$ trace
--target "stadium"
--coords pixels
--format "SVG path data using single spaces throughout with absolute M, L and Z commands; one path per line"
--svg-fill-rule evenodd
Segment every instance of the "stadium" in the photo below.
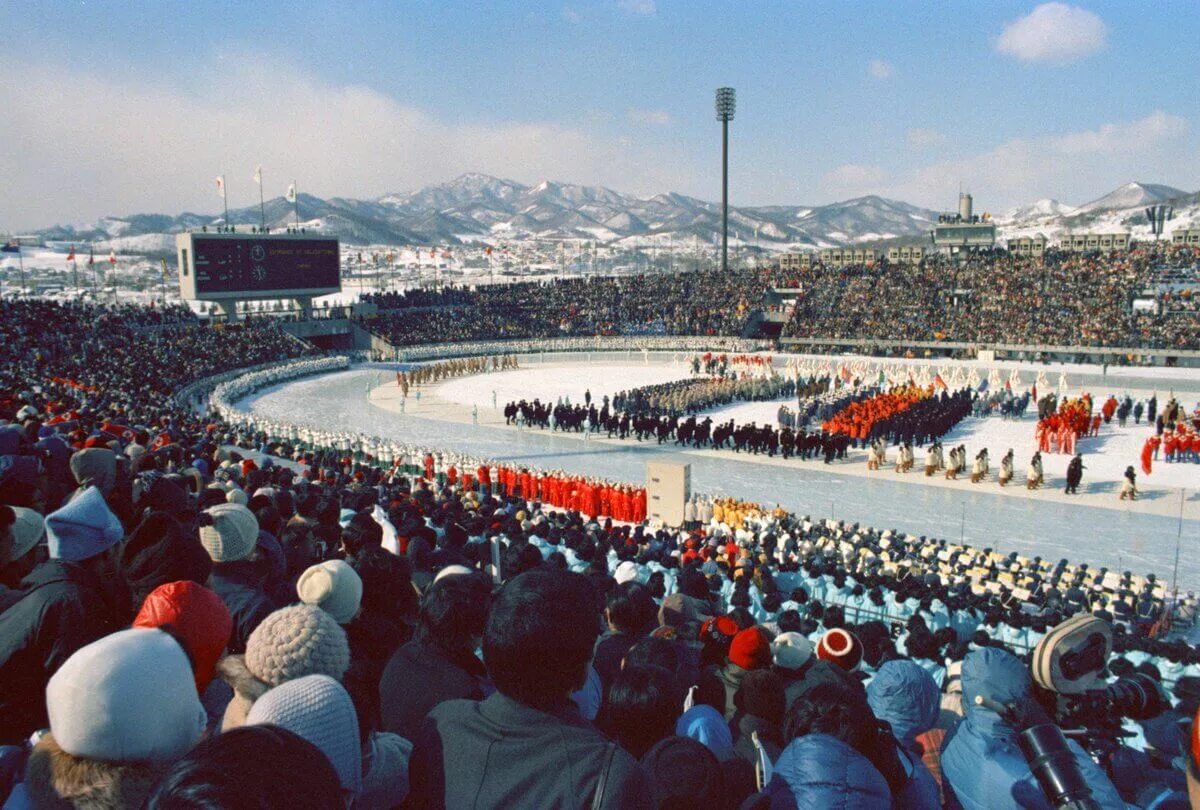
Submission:
M 714 94 L 721 139 L 721 202 L 544 181 L 530 186 L 473 172 L 414 191 L 361 200 L 287 192 L 269 200 L 256 168 L 257 203 L 230 211 L 225 174 L 216 177 L 221 214 L 143 214 L 38 229 L 0 206 L 0 517 L 0 797 L 4 808 L 864 808 L 1200 808 L 1200 791 L 1200 401 L 1200 193 L 1133 181 L 1078 207 L 1045 200 L 993 216 L 962 189 L 950 214 L 869 194 L 816 206 L 729 204 L 730 143 L 737 93 L 723 85 Z M 1040 166 L 1058 183 L 1077 154 L 1158 164 L 1147 141 L 1191 137 L 1164 112 L 1123 151 L 1110 124 L 1076 135 L 1014 137 L 986 154 L 998 161 L 1032 144 L 1052 157 Z M 396 123 L 392 97 L 351 85 L 352 112 L 407 141 L 496 157 L 558 136 L 555 128 L 503 131 L 519 148 L 424 117 L 417 128 Z M 996 33 L 991 59 L 1047 60 L 1036 49 L 1104 23 L 1081 7 L 1048 2 Z M 1018 162 L 1012 180 L 976 160 L 948 164 L 990 178 L 998 196 L 1042 181 Z M 848 164 L 819 178 L 829 188 L 856 178 L 902 190 L 898 172 Z M 619 119 L 631 127 L 672 127 L 672 115 L 629 106 L 623 95 Z M 908 148 L 954 151 L 945 135 L 910 129 Z M 652 3 L 621 3 L 622 28 L 665 11 Z M 596 11 L 569 8 L 555 25 L 596 28 Z M 894 87 L 895 65 L 871 59 L 866 79 Z M 944 162 L 915 173 L 952 194 Z M 225 141 L 241 117 L 212 107 Z M 1024 38 L 1048 14 L 1052 32 Z M 379 164 L 394 154 L 378 134 Z

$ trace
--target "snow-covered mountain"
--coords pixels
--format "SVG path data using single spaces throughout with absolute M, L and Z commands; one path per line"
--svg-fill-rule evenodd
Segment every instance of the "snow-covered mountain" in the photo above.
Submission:
M 720 233 L 720 205 L 673 192 L 642 198 L 601 187 L 546 181 L 530 186 L 478 173 L 468 173 L 445 183 L 368 200 L 299 196 L 300 222 L 307 230 L 330 233 L 351 244 L 440 244 L 512 242 L 531 239 L 592 241 L 609 244 L 710 245 Z M 731 207 L 730 238 L 733 243 L 757 244 L 770 250 L 789 250 L 863 243 L 874 244 L 901 241 L 925 241 L 938 214 L 931 210 L 875 195 L 821 206 Z M 1169 230 L 1200 222 L 1200 195 L 1158 184 L 1130 183 L 1078 208 L 1046 198 L 996 217 L 1001 239 L 1040 233 L 1055 240 L 1067 234 L 1091 230 L 1130 231 L 1138 238 L 1148 233 L 1143 210 L 1148 203 L 1169 202 L 1176 208 Z M 86 226 L 58 226 L 39 232 L 46 240 L 104 242 L 132 252 L 170 252 L 173 233 L 221 223 L 220 217 L 185 212 L 177 216 L 149 214 L 105 218 Z M 294 206 L 280 197 L 265 202 L 266 224 L 278 229 L 294 223 Z M 258 206 L 230 210 L 230 220 L 239 226 L 257 225 L 261 219 Z
M 711 244 L 720 232 L 720 208 L 718 204 L 671 192 L 641 198 L 600 187 L 545 181 L 532 186 L 471 172 L 450 181 L 411 192 L 386 194 L 374 200 L 299 196 L 300 223 L 308 229 L 327 232 L 353 244 L 450 244 L 475 241 L 497 242 L 533 239 L 597 241 L 602 243 Z M 900 237 L 923 237 L 936 216 L 933 211 L 872 195 L 825 206 L 734 207 L 730 209 L 730 239 L 774 249 L 817 247 Z M 186 213 L 174 217 L 156 214 L 108 217 L 84 226 L 57 226 L 40 232 L 47 240 L 104 241 L 171 233 L 220 223 L 222 218 Z M 280 197 L 266 202 L 266 224 L 278 229 L 294 222 L 293 206 Z M 258 206 L 230 210 L 230 221 L 238 225 L 256 225 L 261 220 Z
M 1081 206 L 1079 212 L 1094 212 L 1118 210 L 1164 202 L 1185 195 L 1185 191 L 1164 185 L 1135 182 L 1128 183 L 1098 199 Z
M 1050 200 L 1041 200 L 1031 205 L 1017 208 L 996 219 L 1000 240 L 1040 234 L 1055 242 L 1072 233 L 1100 233 L 1129 232 L 1134 239 L 1153 239 L 1145 213 L 1145 207 L 1158 203 L 1166 203 L 1173 207 L 1173 217 L 1167 224 L 1167 234 L 1179 228 L 1200 227 L 1200 192 L 1189 193 L 1166 185 L 1130 182 L 1096 200 L 1075 208 Z

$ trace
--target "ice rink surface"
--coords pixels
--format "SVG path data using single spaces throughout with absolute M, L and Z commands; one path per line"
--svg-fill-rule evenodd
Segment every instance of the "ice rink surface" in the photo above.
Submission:
M 1026 498 L 998 492 L 998 486 L 924 486 L 878 475 L 847 474 L 863 462 L 830 465 L 763 465 L 737 453 L 689 454 L 695 492 L 725 494 L 820 517 L 832 517 L 1019 553 L 1172 576 L 1179 528 L 1178 490 L 1160 490 L 1163 505 L 1158 514 L 1089 505 L 1063 497 Z M 240 405 L 261 417 L 371 435 L 493 459 L 627 481 L 644 479 L 644 462 L 679 452 L 677 447 L 647 443 L 590 441 L 533 430 L 521 431 L 385 411 L 367 401 L 368 389 L 389 383 L 396 367 L 367 367 L 294 382 L 263 390 Z M 629 387 L 685 377 L 688 369 L 680 361 L 658 365 L 628 358 L 618 361 L 541 368 L 531 362 L 520 370 L 460 379 L 423 389 L 423 398 L 444 397 L 458 408 L 477 404 L 481 413 L 490 409 L 493 388 L 499 404 L 520 396 L 556 397 L 569 394 L 574 403 L 589 388 L 595 398 Z M 1200 465 L 1157 465 L 1146 483 L 1165 488 L 1168 474 L 1182 476 L 1185 482 L 1179 575 L 1181 587 L 1200 587 Z M 1032 450 L 1022 454 L 1020 442 L 1033 443 L 1033 419 L 1006 423 L 998 418 L 963 423 L 949 440 L 966 443 L 970 452 L 987 442 L 995 467 L 1007 446 L 1014 446 L 1019 479 Z M 1136 464 L 1136 453 L 1126 460 L 1122 451 L 1085 473 L 1085 485 L 1104 491 L 1116 484 L 1103 481 L 1104 469 Z M 1112 429 L 1110 437 L 1090 440 L 1140 447 L 1149 430 L 1144 426 Z M 760 413 L 758 421 L 772 421 L 779 403 L 749 403 L 730 407 L 726 412 Z M 1061 474 L 1066 458 L 1050 457 L 1046 465 L 1050 478 Z M 1135 390 L 1167 381 L 1139 377 Z M 1190 379 L 1178 378 L 1170 381 L 1185 388 Z M 1115 502 L 1115 488 L 1103 497 Z M 1108 393 L 1097 385 L 1097 397 Z

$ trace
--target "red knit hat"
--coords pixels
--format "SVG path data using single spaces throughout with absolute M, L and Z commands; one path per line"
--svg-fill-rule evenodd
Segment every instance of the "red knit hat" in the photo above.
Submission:
M 733 639 L 728 655 L 729 661 L 742 669 L 749 670 L 764 668 L 771 665 L 773 659 L 769 640 L 756 628 L 752 627 L 741 631 Z
M 818 659 L 834 664 L 847 671 L 855 671 L 862 662 L 863 654 L 863 648 L 861 642 L 852 633 L 840 628 L 835 628 L 827 631 L 822 637 L 817 645 L 816 652 Z

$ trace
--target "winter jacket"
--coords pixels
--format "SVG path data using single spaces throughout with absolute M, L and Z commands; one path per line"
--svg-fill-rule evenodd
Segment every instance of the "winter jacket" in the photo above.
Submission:
M 531 807 L 552 809 L 591 807 L 603 773 L 604 793 L 600 806 L 606 810 L 651 808 L 653 792 L 641 766 L 580 716 L 569 701 L 556 711 L 544 712 L 520 703 L 498 692 L 481 702 L 458 700 L 443 703 L 430 712 L 415 742 L 409 771 L 411 790 L 406 808 L 488 808 Z
M 117 629 L 113 608 L 100 579 L 80 565 L 59 560 L 49 560 L 37 566 L 21 583 L 22 597 L 0 615 L 0 718 L 0 744 L 20 744 L 35 731 L 48 726 L 45 704 L 45 690 L 49 679 L 67 659 L 80 648 Z
M 435 645 L 416 639 L 400 647 L 387 663 L 379 684 L 382 729 L 413 741 L 429 711 L 442 702 L 455 699 L 480 700 L 484 694 L 485 671 L 481 662 L 473 656 L 463 656 L 456 659 Z
M 919 665 L 909 660 L 895 660 L 884 663 L 878 670 L 866 690 L 869 704 L 875 716 L 889 724 L 898 742 L 909 751 L 916 751 L 915 737 L 935 726 L 940 708 L 940 698 L 938 690 L 929 674 Z
M 772 778 L 764 790 L 772 810 L 786 810 L 816 808 L 824 810 L 877 810 L 889 807 L 892 802 L 887 783 L 870 761 L 842 741 L 824 734 L 810 734 L 794 739 L 782 753 L 774 765 Z
M 254 562 L 239 561 L 217 564 L 214 568 L 209 581 L 209 587 L 221 597 L 233 620 L 233 632 L 228 646 L 231 653 L 244 653 L 250 634 L 268 615 L 286 604 L 273 599 L 263 588 L 260 571 Z
M 1016 732 L 1006 725 L 996 713 L 975 703 L 977 696 L 983 696 L 1004 705 L 1030 698 L 1030 675 L 1027 667 L 1011 653 L 999 648 L 986 647 L 969 652 L 962 665 L 964 717 L 946 735 L 941 754 L 941 765 L 944 781 L 964 810 L 1001 810 L 1005 808 L 1033 808 L 1049 810 L 1051 805 L 1036 782 L 1024 757 L 1018 747 Z M 1074 741 L 1067 742 L 1100 807 L 1117 809 L 1126 807 L 1108 777 Z

